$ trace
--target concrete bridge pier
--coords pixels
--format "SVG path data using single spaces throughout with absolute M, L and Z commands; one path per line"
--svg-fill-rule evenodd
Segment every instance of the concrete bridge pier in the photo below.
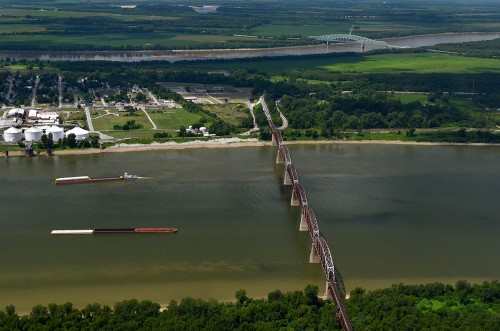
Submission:
M 276 159 L 276 164 L 283 164 L 284 162 L 284 160 L 280 152 L 278 151 Z
M 363 44 L 365 43 L 361 44 L 361 52 L 364 52 L 365 50 L 365 44 Z
M 285 168 L 284 181 L 284 185 L 292 185 L 292 181 L 290 176 L 287 170 Z
M 277 146 L 278 144 L 274 134 L 272 134 L 272 138 L 271 143 L 272 146 Z
M 329 291 L 330 286 L 334 286 L 328 281 L 326 283 L 326 287 L 325 292 L 323 298 L 324 300 L 333 299 L 333 297 L 330 290 Z
M 320 263 L 320 257 L 315 248 L 314 243 L 313 243 L 311 247 L 311 249 L 309 263 Z
M 295 189 L 293 190 L 292 191 L 291 204 L 289 205 L 294 206 L 299 206 L 300 204 L 298 194 L 297 194 Z
M 301 220 L 300 222 L 299 231 L 308 231 L 307 214 L 306 216 L 305 208 L 302 208 L 301 213 Z

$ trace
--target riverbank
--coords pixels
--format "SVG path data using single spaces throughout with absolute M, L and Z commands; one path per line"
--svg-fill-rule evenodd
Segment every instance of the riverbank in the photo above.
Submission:
M 107 153 L 119 153 L 149 151 L 162 150 L 176 150 L 210 148 L 235 148 L 248 147 L 271 146 L 271 142 L 267 141 L 261 141 L 257 139 L 223 138 L 214 140 L 202 141 L 194 141 L 183 143 L 169 142 L 163 143 L 141 144 L 119 144 L 103 149 L 75 149 L 59 150 L 53 151 L 53 155 L 57 156 L 72 155 L 85 155 Z M 334 144 L 367 145 L 400 145 L 423 146 L 463 146 L 486 147 L 500 147 L 500 144 L 476 143 L 457 143 L 435 142 L 396 141 L 378 140 L 364 140 L 359 141 L 351 140 L 320 140 L 316 141 L 285 141 L 285 145 L 330 145 Z M 10 151 L 8 157 L 14 157 L 25 156 L 24 151 Z M 38 156 L 47 156 L 47 153 L 42 153 Z M 0 157 L 6 158 L 3 154 Z

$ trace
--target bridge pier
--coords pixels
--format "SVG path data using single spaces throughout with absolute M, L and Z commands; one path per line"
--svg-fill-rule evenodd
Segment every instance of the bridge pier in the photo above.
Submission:
M 279 150 L 278 151 L 276 159 L 276 164 L 283 164 L 284 162 L 284 160 Z
M 290 176 L 287 170 L 288 169 L 285 169 L 284 178 L 284 185 L 292 185 L 292 181 Z
M 301 219 L 299 227 L 299 231 L 308 231 L 307 215 L 305 211 L 305 208 L 301 208 Z
M 276 139 L 274 135 L 275 134 L 272 134 L 272 138 L 271 143 L 272 146 L 277 146 L 278 144 Z
M 365 50 L 365 44 L 361 44 L 361 52 L 364 52 Z
M 293 206 L 299 206 L 300 204 L 298 194 L 297 194 L 295 189 L 293 189 L 292 192 L 291 202 L 290 205 Z
M 313 243 L 311 247 L 311 251 L 310 254 L 309 263 L 320 263 L 320 257 L 315 248 L 314 243 Z
M 325 292 L 323 298 L 324 300 L 333 299 L 333 297 L 331 293 L 329 288 L 331 287 L 329 286 L 333 286 L 328 280 L 326 283 L 326 287 Z

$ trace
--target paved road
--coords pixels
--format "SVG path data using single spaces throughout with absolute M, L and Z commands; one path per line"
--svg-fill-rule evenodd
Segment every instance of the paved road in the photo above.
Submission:
M 250 110 L 251 115 L 253 119 L 253 121 L 254 127 L 251 129 L 241 134 L 243 136 L 248 136 L 253 132 L 259 131 L 259 128 L 256 122 L 255 114 L 254 114 L 253 110 L 254 106 L 260 103 L 260 101 L 253 103 L 249 100 L 246 103 L 248 107 Z
M 142 110 L 145 114 L 149 120 L 153 127 L 153 130 L 157 130 L 157 127 L 145 109 L 144 106 L 139 106 L 138 108 Z
M 89 130 L 91 133 L 95 132 L 92 121 L 89 109 L 88 107 L 85 107 L 85 112 L 87 120 L 87 122 Z
M 144 88 L 144 91 L 146 91 L 151 99 L 152 99 L 155 105 L 159 105 L 160 104 L 158 100 L 148 89 Z
M 62 76 L 59 75 L 58 82 L 59 98 L 58 96 L 59 104 L 58 108 L 62 108 L 63 91 L 62 84 Z
M 36 76 L 35 85 L 33 88 L 31 104 L 31 107 L 34 108 L 35 106 L 36 96 L 37 90 L 40 80 L 39 76 Z
M 278 128 L 276 129 L 282 130 L 286 129 L 288 126 L 288 122 L 287 118 L 286 118 L 278 107 L 277 105 L 277 109 L 279 113 L 282 120 L 282 125 Z
M 7 100 L 10 102 L 12 102 L 12 98 L 11 98 L 13 83 L 13 78 L 10 77 L 8 78 L 9 84 L 7 95 Z

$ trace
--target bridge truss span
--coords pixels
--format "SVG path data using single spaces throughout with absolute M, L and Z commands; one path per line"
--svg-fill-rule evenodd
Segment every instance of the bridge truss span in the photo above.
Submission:
M 284 163 L 286 168 L 288 165 L 292 165 L 291 157 L 287 146 L 283 144 L 280 147 L 279 145 L 278 154 L 279 158 L 281 162 L 279 163 Z
M 365 45 L 374 45 L 387 47 L 389 45 L 385 41 L 375 40 L 368 38 L 360 36 L 348 34 L 328 34 L 330 35 L 314 36 L 309 36 L 309 38 L 315 39 L 319 41 L 333 42 L 346 43 L 353 43 Z
M 301 184 L 297 183 L 293 185 L 292 192 L 292 200 L 291 205 L 294 206 L 300 206 L 301 210 L 304 208 L 308 207 L 308 203 L 306 194 L 305 190 Z
M 295 185 L 299 183 L 299 176 L 297 170 L 293 164 L 288 164 L 286 167 L 285 172 L 284 185 Z
M 305 206 L 302 211 L 303 216 L 304 215 L 307 228 L 314 243 L 315 239 L 320 236 L 320 233 L 319 228 L 315 214 L 312 208 Z

